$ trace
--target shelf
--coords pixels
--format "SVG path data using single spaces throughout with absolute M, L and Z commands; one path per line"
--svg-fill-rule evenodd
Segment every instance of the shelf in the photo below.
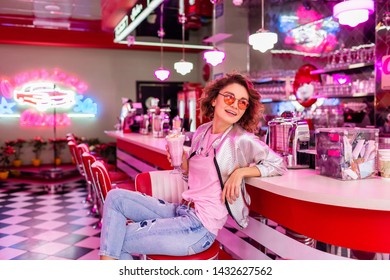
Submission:
M 252 82 L 255 84 L 260 84 L 276 82 L 280 83 L 287 82 L 285 81 L 289 78 L 263 78 L 259 79 L 252 79 Z M 293 81 L 294 78 L 292 77 L 291 76 L 290 81 Z
M 374 62 L 371 62 L 367 63 L 357 63 L 348 65 L 348 67 L 331 68 L 327 69 L 320 69 L 314 70 L 309 73 L 312 75 L 317 74 L 321 74 L 338 72 L 347 71 L 363 68 L 370 67 L 374 66 Z
M 287 99 L 277 98 L 264 98 L 262 97 L 260 101 L 260 103 L 264 103 L 262 104 L 269 103 L 278 102 L 282 102 L 291 101 Z
M 361 93 L 353 93 L 339 95 L 335 94 L 331 95 L 318 95 L 312 97 L 314 98 L 350 98 L 367 97 L 376 95 L 373 93 L 366 93 L 361 92 Z

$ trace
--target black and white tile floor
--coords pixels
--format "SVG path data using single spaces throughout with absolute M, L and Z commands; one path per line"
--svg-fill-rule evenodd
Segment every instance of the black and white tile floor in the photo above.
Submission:
M 86 197 L 86 188 L 84 180 L 77 179 L 64 184 L 61 190 L 54 193 L 46 191 L 41 185 L 12 182 L 12 180 L 0 181 L 0 260 L 32 260 L 55 259 L 86 260 L 98 260 L 98 254 L 100 230 L 94 226 L 98 223 L 98 218 L 89 215 L 89 205 L 82 202 Z
M 69 181 L 63 184 L 61 189 L 55 193 L 50 191 L 43 185 L 35 182 L 29 183 L 10 180 L 0 181 L 0 260 L 99 260 L 98 256 L 100 229 L 96 226 L 99 220 L 95 217 L 89 215 L 91 206 L 83 202 L 87 195 L 85 180 L 77 176 L 73 181 Z M 368 258 L 364 257 L 361 259 L 389 259 L 389 254 L 376 254 Z M 343 248 L 334 247 L 339 251 L 331 253 L 351 257 Z

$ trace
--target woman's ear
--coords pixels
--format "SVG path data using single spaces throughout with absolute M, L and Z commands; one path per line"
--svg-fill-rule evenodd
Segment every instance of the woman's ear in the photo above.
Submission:
M 212 107 L 215 107 L 216 103 L 216 99 L 212 99 L 214 100 L 211 102 Z

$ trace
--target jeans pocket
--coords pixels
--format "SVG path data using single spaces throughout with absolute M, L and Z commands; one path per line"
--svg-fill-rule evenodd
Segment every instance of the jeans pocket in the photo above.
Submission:
M 199 240 L 195 243 L 193 245 L 189 246 L 188 253 L 189 255 L 199 253 L 204 251 L 211 247 L 211 246 L 215 240 L 216 236 L 210 233 L 211 232 L 206 232 L 206 234 Z

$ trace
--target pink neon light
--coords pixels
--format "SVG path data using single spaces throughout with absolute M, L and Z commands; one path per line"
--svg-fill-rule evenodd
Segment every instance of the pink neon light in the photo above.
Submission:
M 8 99 L 12 98 L 14 88 L 10 82 L 6 79 L 2 80 L 1 79 L 0 86 L 0 91 L 4 97 Z
M 45 69 L 35 70 L 20 73 L 14 76 L 12 83 L 14 87 L 20 86 L 28 82 L 42 80 L 50 80 L 58 83 L 65 87 L 72 87 L 76 89 L 78 94 L 84 94 L 88 89 L 88 85 L 77 77 L 66 73 L 57 68 L 53 68 L 55 69 L 49 70 Z
M 301 25 L 307 24 L 308 23 L 313 22 L 322 18 L 324 16 L 314 10 L 307 10 L 304 6 L 300 6 L 297 10 L 296 12 L 298 19 L 298 23 Z
M 20 119 L 20 125 L 23 126 L 33 126 L 48 127 L 52 127 L 54 124 L 54 115 L 36 111 L 32 109 L 27 109 L 21 114 Z M 69 126 L 71 123 L 70 119 L 65 112 L 60 114 L 56 114 L 56 126 Z
M 333 80 L 339 84 L 341 85 L 351 83 L 351 78 L 348 76 L 344 74 L 334 74 L 333 76 Z

